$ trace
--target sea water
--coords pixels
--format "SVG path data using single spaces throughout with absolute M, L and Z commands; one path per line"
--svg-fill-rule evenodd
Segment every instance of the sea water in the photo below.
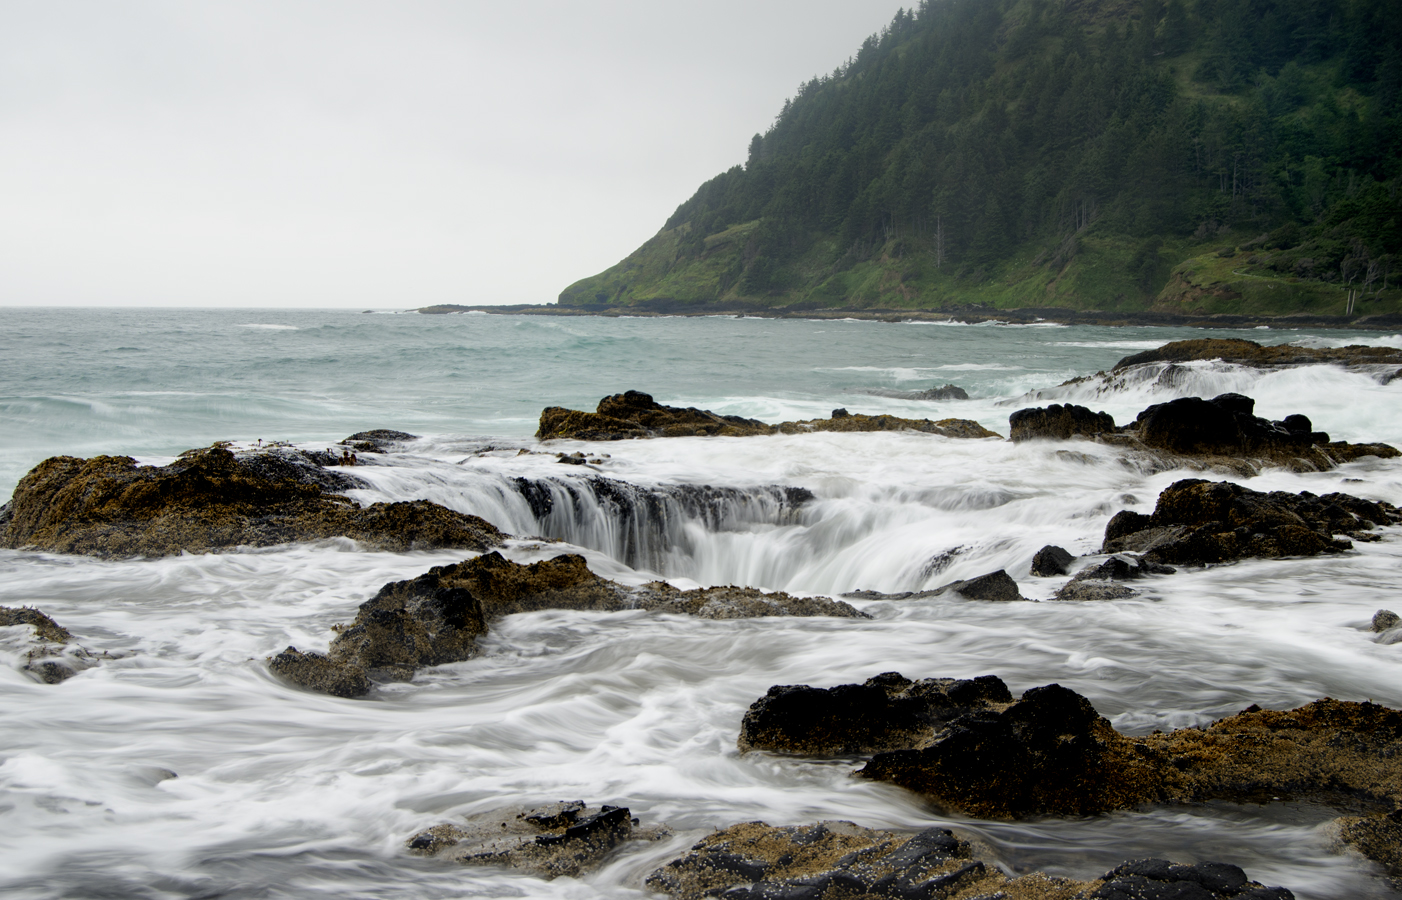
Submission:
M 1283 709 L 1324 696 L 1402 706 L 1402 645 L 1378 644 L 1367 623 L 1377 608 L 1399 608 L 1400 528 L 1386 528 L 1382 540 L 1330 558 L 1244 562 L 1148 580 L 1133 599 L 1101 604 L 853 601 L 871 620 L 807 618 L 710 621 L 645 613 L 522 613 L 494 623 L 473 660 L 432 668 L 359 701 L 308 694 L 270 676 L 264 659 L 289 645 L 319 651 L 379 586 L 465 557 L 461 551 L 382 553 L 340 539 L 260 550 L 122 562 L 0 550 L 0 606 L 38 606 L 104 660 L 60 685 L 39 685 L 20 672 L 19 629 L 0 629 L 0 892 L 9 897 L 645 897 L 640 878 L 710 830 L 750 819 L 792 825 L 834 818 L 903 831 L 943 824 L 983 838 L 1003 868 L 1093 878 L 1123 859 L 1148 855 L 1229 861 L 1302 897 L 1387 896 L 1366 866 L 1332 852 L 1323 826 L 1337 812 L 1307 804 L 1205 805 L 1014 823 L 967 820 L 892 786 L 851 778 L 856 763 L 737 753 L 735 741 L 743 711 L 773 684 L 840 685 L 892 670 L 916 677 L 1000 675 L 1015 693 L 1055 681 L 1081 692 L 1128 734 L 1206 723 L 1252 704 Z M 515 537 L 504 552 L 520 562 L 582 552 L 595 572 L 626 583 L 737 584 L 830 596 L 853 590 L 917 591 L 1004 567 L 1030 599 L 1045 600 L 1066 580 L 1031 576 L 1030 556 L 1047 542 L 1094 555 L 1108 518 L 1121 508 L 1149 512 L 1160 490 L 1190 473 L 1148 471 L 1118 450 L 1086 442 L 1021 444 L 890 433 L 539 444 L 532 437 L 542 407 L 592 408 L 603 395 L 637 388 L 664 402 L 773 421 L 826 417 L 836 408 L 923 418 L 968 417 L 1005 436 L 1009 413 L 1024 406 L 1073 401 L 1127 420 L 1153 401 L 1240 391 L 1269 419 L 1302 412 L 1337 439 L 1402 443 L 1402 381 L 1326 365 L 1265 372 L 1211 362 L 1139 377 L 1063 383 L 1170 340 L 1216 335 L 1313 346 L 1402 345 L 1402 336 L 1373 332 L 924 324 L 743 318 L 587 318 L 263 310 L 34 310 L 0 309 L 0 495 L 48 455 L 124 454 L 157 465 L 194 446 L 284 441 L 319 450 L 358 430 L 389 427 L 419 435 L 398 454 L 365 455 L 357 501 L 426 498 L 486 518 Z M 572 799 L 626 805 L 644 822 L 670 825 L 673 839 L 630 847 L 599 873 L 554 881 L 409 857 L 403 842 L 421 828 L 504 805 Z M 1329 472 L 1233 478 L 1256 489 L 1341 491 L 1402 505 L 1402 462 L 1366 459 Z M 867 394 L 948 384 L 966 388 L 970 400 L 922 401 Z M 552 496 L 546 515 L 525 499 L 521 479 Z M 580 449 L 598 462 L 563 466 L 557 456 Z M 813 493 L 802 506 L 783 501 L 791 487 Z

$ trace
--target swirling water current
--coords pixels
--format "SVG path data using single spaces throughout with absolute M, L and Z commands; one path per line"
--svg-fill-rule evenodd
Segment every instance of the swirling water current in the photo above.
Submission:
M 1321 825 L 1336 812 L 1295 803 L 1167 808 L 1088 819 L 1005 823 L 964 820 L 895 787 L 850 778 L 854 763 L 737 754 L 734 741 L 743 710 L 773 684 L 837 685 L 895 669 L 910 677 L 1000 675 L 1015 692 L 1056 681 L 1083 693 L 1120 729 L 1133 733 L 1204 723 L 1252 704 L 1283 709 L 1324 696 L 1402 706 L 1402 645 L 1378 644 L 1366 625 L 1377 608 L 1399 608 L 1400 529 L 1386 529 L 1382 540 L 1329 559 L 1247 562 L 1153 579 L 1135 599 L 1106 604 L 986 604 L 943 598 L 902 603 L 858 602 L 872 620 L 774 619 L 719 622 L 641 613 L 534 612 L 496 622 L 475 659 L 430 669 L 361 701 L 317 696 L 278 682 L 262 661 L 288 644 L 318 650 L 379 586 L 464 557 L 460 552 L 369 553 L 347 540 L 156 560 L 110 561 L 0 550 L 0 606 L 36 605 L 106 660 L 59 685 L 39 685 L 21 672 L 17 629 L 0 629 L 0 895 L 19 898 L 642 897 L 641 876 L 710 829 L 752 819 L 791 825 L 831 817 L 901 830 L 948 824 L 983 837 L 1006 869 L 1092 877 L 1125 858 L 1223 859 L 1305 898 L 1389 896 L 1364 865 L 1333 853 Z M 505 551 L 521 562 L 581 551 L 598 574 L 631 583 L 736 584 L 828 595 L 857 589 L 916 590 L 1006 567 L 1029 597 L 1045 601 L 1064 580 L 1030 576 L 1030 555 L 1048 542 L 1093 555 L 1107 519 L 1122 507 L 1144 511 L 1183 472 L 1145 473 L 1109 447 L 944 439 L 924 434 L 839 434 L 540 445 L 531 438 L 543 406 L 591 409 L 604 394 L 643 389 L 663 402 L 776 421 L 854 412 L 975 419 L 1006 436 L 1008 414 L 1021 406 L 1076 401 L 1127 421 L 1152 401 L 1242 391 L 1271 419 L 1300 411 L 1337 438 L 1402 443 L 1402 381 L 1325 365 L 1269 373 L 1204 362 L 1168 378 L 1060 385 L 1166 341 L 1214 334 L 1317 346 L 1402 344 L 1402 337 L 1373 332 L 985 326 L 720 318 L 572 318 L 267 310 L 0 310 L 0 496 L 48 455 L 126 454 L 151 464 L 217 440 L 324 448 L 353 432 L 383 426 L 422 437 L 358 470 L 357 500 L 427 498 L 486 518 L 518 537 Z M 645 822 L 670 824 L 676 839 L 632 848 L 600 873 L 553 881 L 408 857 L 403 841 L 420 828 L 501 805 L 574 799 L 627 805 Z M 1324 474 L 1268 473 L 1242 482 L 1256 489 L 1343 491 L 1402 505 L 1402 462 L 1367 459 Z M 919 401 L 869 395 L 951 383 L 967 389 L 969 401 Z M 587 487 L 594 477 L 661 500 L 645 515 Z M 521 478 L 547 486 L 555 502 L 545 517 L 512 487 Z M 704 516 L 683 500 L 701 486 L 725 489 Z M 556 452 L 608 453 L 595 467 L 560 466 Z M 774 486 L 805 488 L 814 498 L 795 510 L 778 501 Z

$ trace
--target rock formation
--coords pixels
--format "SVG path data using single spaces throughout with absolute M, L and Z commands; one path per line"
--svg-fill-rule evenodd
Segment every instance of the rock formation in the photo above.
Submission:
M 1230 392 L 1209 400 L 1187 397 L 1153 405 L 1140 412 L 1134 422 L 1120 428 L 1108 414 L 1069 404 L 1019 410 L 1010 415 L 1011 440 L 1018 442 L 1037 439 L 1064 440 L 1078 436 L 1128 449 L 1155 462 L 1158 469 L 1173 467 L 1223 468 L 1249 474 L 1268 464 L 1300 471 L 1325 470 L 1365 456 L 1398 457 L 1399 450 L 1381 442 L 1358 444 L 1330 441 L 1328 434 L 1314 431 L 1309 418 L 1295 413 L 1275 422 L 1254 415 L 1254 399 Z
M 1063 548 L 1053 545 L 1046 545 L 1035 554 L 1031 563 L 1031 574 L 1040 577 L 1049 577 L 1066 574 L 1076 558 Z
M 842 595 L 856 599 L 896 601 L 924 599 L 952 594 L 970 600 L 1001 602 L 1025 601 L 1017 584 L 1005 570 L 999 570 L 969 579 L 956 581 L 931 590 L 885 593 L 868 590 L 853 591 Z
M 1032 900 L 1293 900 L 1291 891 L 1250 882 L 1241 868 L 1217 861 L 1178 866 L 1160 858 L 1128 861 L 1093 881 L 1077 881 L 1036 873 L 1008 879 L 993 863 L 974 858 L 972 845 L 947 830 L 934 828 L 912 835 L 865 828 L 843 821 L 827 821 L 805 826 L 774 827 L 754 821 L 719 830 L 696 843 L 687 853 L 650 873 L 645 886 L 680 900 L 698 900 L 716 896 L 729 900 L 861 900 L 929 898 L 1012 898 Z
M 500 544 L 505 536 L 486 521 L 422 500 L 361 506 L 334 492 L 356 484 L 345 473 L 324 468 L 297 451 L 238 454 L 216 447 L 188 452 L 167 466 L 139 466 L 130 457 L 54 457 L 42 462 L 21 479 L 0 529 L 0 546 L 107 557 L 172 555 L 184 551 L 199 553 L 244 546 L 263 546 L 341 536 L 354 539 L 374 548 L 395 551 L 441 548 L 481 550 Z
M 23 660 L 21 669 L 43 683 L 56 684 L 69 678 L 93 664 L 94 658 L 89 652 L 73 643 L 71 633 L 38 609 L 27 607 L 14 608 L 0 607 L 0 628 L 28 627 L 29 633 L 18 637 L 16 649 Z
M 473 656 L 476 638 L 485 633 L 491 620 L 515 613 L 549 609 L 608 611 L 636 609 L 714 619 L 732 619 L 768 616 L 825 616 L 867 618 L 849 604 L 826 598 L 798 597 L 781 592 L 766 593 L 752 588 L 724 586 L 683 590 L 660 581 L 630 588 L 591 573 L 583 557 L 572 553 L 522 566 L 494 552 L 463 562 L 434 568 L 412 580 L 389 583 L 360 607 L 352 624 L 340 628 L 326 655 L 289 647 L 269 660 L 270 670 L 296 685 L 337 696 L 356 697 L 371 691 L 374 680 L 409 680 L 417 668 L 464 660 Z
M 631 840 L 658 840 L 671 834 L 665 827 L 638 828 L 628 808 L 605 805 L 593 810 L 578 800 L 525 809 L 519 808 L 498 809 L 470 817 L 461 824 L 440 824 L 414 835 L 406 844 L 413 853 L 447 859 L 465 865 L 485 865 L 515 868 L 543 878 L 574 877 L 596 868 L 618 845 Z
M 944 385 L 916 391 L 905 391 L 889 389 L 869 389 L 863 392 L 869 395 L 897 399 L 932 401 L 963 400 L 969 399 L 969 394 L 963 388 L 950 383 Z
M 1311 348 L 1289 345 L 1265 346 L 1249 340 L 1212 338 L 1170 342 L 1159 348 L 1134 354 L 1121 359 L 1112 370 L 1117 372 L 1136 366 L 1159 362 L 1184 362 L 1198 360 L 1217 360 L 1257 368 L 1272 368 L 1317 364 L 1335 364 L 1348 366 L 1389 365 L 1402 365 L 1402 349 L 1353 345 L 1342 348 Z
M 1187 479 L 1170 484 L 1160 495 L 1151 516 L 1122 510 L 1107 523 L 1102 551 L 1107 553 L 1136 552 L 1149 564 L 1203 565 L 1250 557 L 1272 558 L 1342 552 L 1351 548 L 1352 544 L 1335 536 L 1341 534 L 1368 541 L 1372 528 L 1402 521 L 1402 514 L 1393 506 L 1340 493 L 1318 496 L 1308 492 L 1258 492 L 1234 483 Z
M 915 431 L 959 438 L 998 437 L 972 420 L 948 419 L 938 421 L 906 419 L 887 415 L 871 416 L 847 413 L 829 418 L 770 425 L 756 420 L 718 414 L 705 410 L 664 406 L 656 403 L 650 395 L 635 390 L 603 398 L 594 413 L 551 407 L 542 412 L 536 437 L 541 440 L 568 439 L 593 441 L 676 436 L 744 436 L 832 431 L 862 432 L 879 431 Z

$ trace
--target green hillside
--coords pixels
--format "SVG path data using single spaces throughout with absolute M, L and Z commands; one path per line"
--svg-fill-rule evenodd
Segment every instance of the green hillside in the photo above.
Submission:
M 1133 311 L 1343 314 L 1351 294 L 1357 315 L 1402 311 L 1402 18 L 1393 0 L 928 0 L 902 13 L 831 74 L 803 83 L 767 132 L 751 139 L 747 160 L 703 184 L 647 243 L 615 267 L 567 287 L 559 301 L 568 306 L 937 308 L 970 304 Z

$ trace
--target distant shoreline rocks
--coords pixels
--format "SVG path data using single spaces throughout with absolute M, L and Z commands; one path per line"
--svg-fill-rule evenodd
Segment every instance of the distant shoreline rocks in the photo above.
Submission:
M 908 419 L 885 415 L 869 416 L 836 409 L 832 418 L 770 424 L 755 420 L 692 408 L 669 407 L 659 404 L 648 394 L 632 390 L 603 398 L 593 413 L 550 406 L 542 412 L 536 437 L 540 440 L 567 439 L 590 441 L 611 441 L 624 439 L 693 436 L 727 436 L 732 437 L 829 431 L 840 432 L 914 431 L 956 438 L 979 438 L 1002 437 L 971 420 L 961 419 Z

